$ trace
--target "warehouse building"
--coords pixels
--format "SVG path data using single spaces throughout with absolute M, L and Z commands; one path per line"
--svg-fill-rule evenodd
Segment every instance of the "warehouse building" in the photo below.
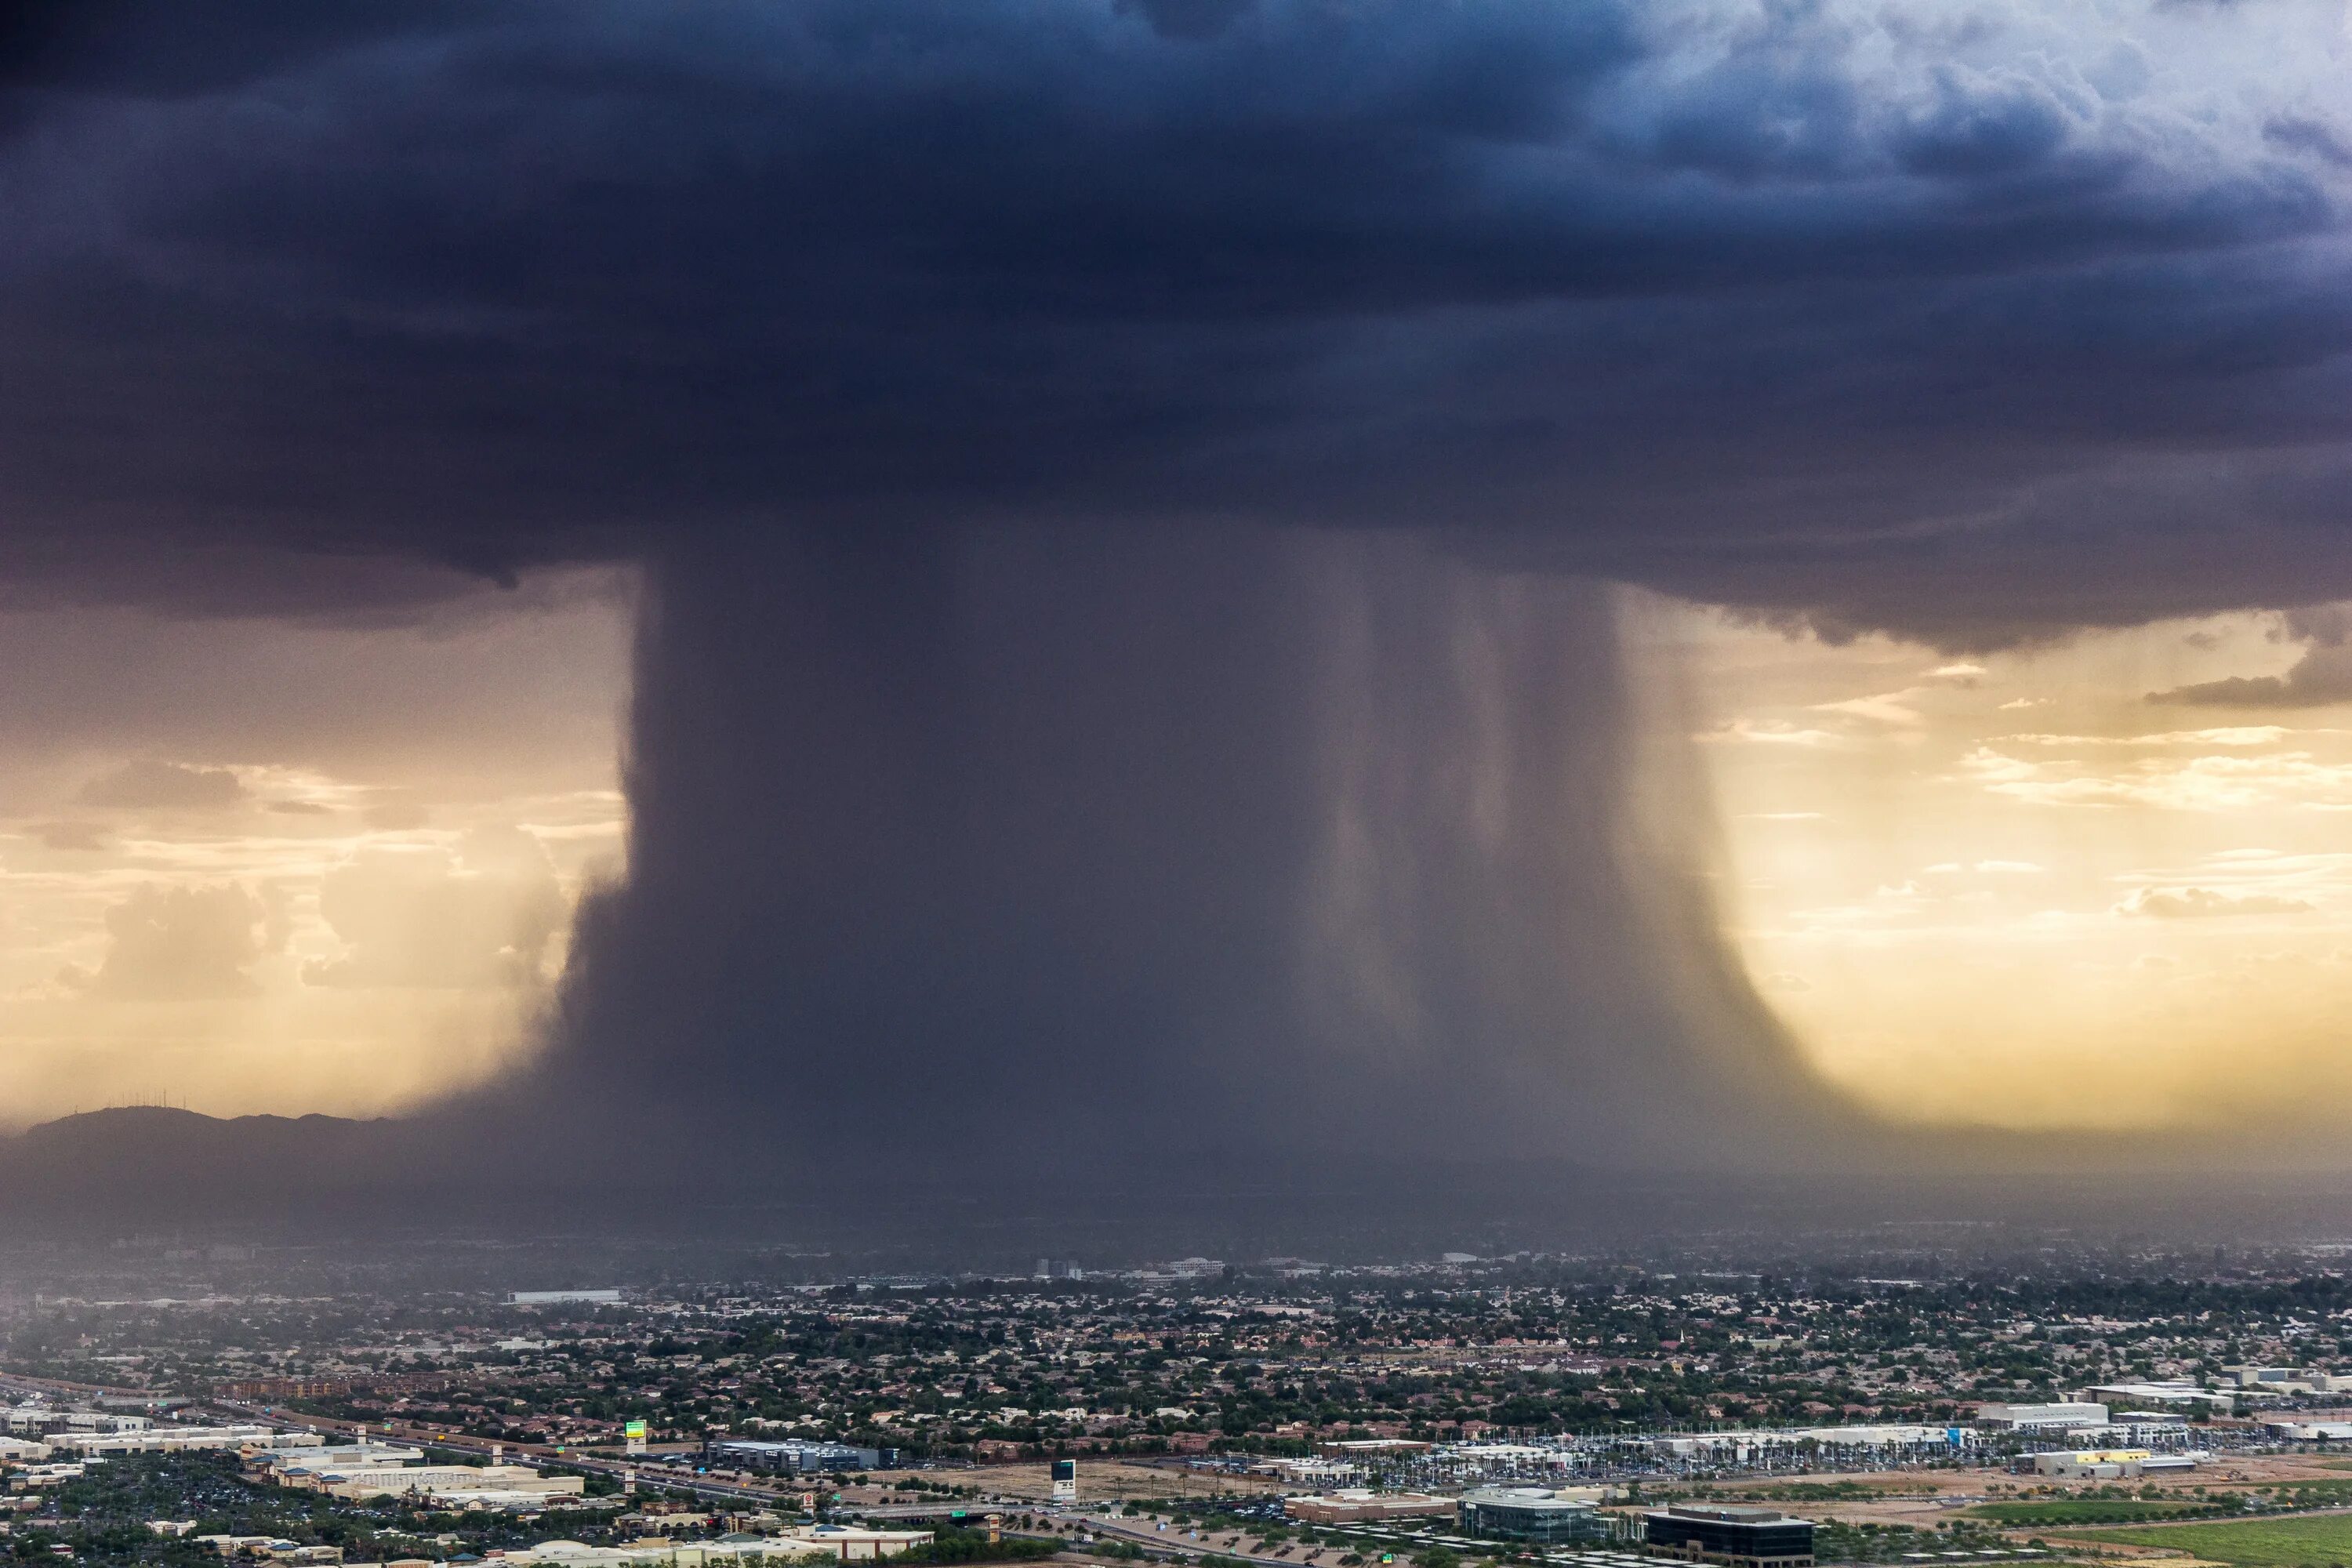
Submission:
M 2032 1456 L 2032 1472 L 2038 1476 L 2074 1480 L 2114 1480 L 2140 1479 L 2146 1462 L 2151 1458 L 2148 1449 L 2069 1450 L 2042 1453 Z
M 1814 1568 L 1814 1522 L 1789 1517 L 1773 1509 L 1741 1506 L 1676 1506 L 1644 1515 L 1644 1539 L 1649 1547 L 1693 1561 L 1724 1564 L 1731 1568 Z

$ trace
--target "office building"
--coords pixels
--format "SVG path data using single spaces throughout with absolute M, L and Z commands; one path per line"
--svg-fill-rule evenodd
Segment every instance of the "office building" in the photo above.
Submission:
M 1475 1489 L 1465 1494 L 1458 1504 L 1461 1527 L 1465 1534 L 1484 1539 L 1520 1542 L 1543 1545 L 1593 1542 L 1605 1539 L 1609 1530 L 1592 1504 L 1584 1499 L 1559 1496 L 1544 1488 L 1496 1488 Z
M 1761 1507 L 1679 1505 L 1644 1515 L 1644 1540 L 1650 1547 L 1693 1561 L 1726 1564 L 1730 1568 L 1814 1568 L 1814 1522 L 1788 1517 L 1774 1510 Z

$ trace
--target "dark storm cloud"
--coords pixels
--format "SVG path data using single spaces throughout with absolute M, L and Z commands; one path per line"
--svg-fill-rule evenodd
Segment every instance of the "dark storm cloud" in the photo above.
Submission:
M 2304 599 L 2352 587 L 2338 545 L 2347 306 L 2321 29 L 2288 9 L 2093 17 L 2030 8 L 1073 4 L 718 5 L 658 17 L 629 6 L 274 13 L 244 49 L 173 8 L 129 8 L 48 49 L 0 176 L 17 224 L 4 265 L 13 566 L 122 596 L 298 595 L 190 552 L 262 539 L 331 563 L 384 550 L 493 578 L 536 559 L 635 552 L 648 536 L 768 514 L 865 525 L 934 517 L 1436 526 L 1484 552 L 1968 643 L 2202 605 Z M 91 566 L 92 527 L 150 551 Z M 366 602 L 365 579 L 310 589 Z
M 177 8 L 130 8 L 17 50 L 0 234 L 0 564 L 19 591 L 224 611 L 383 614 L 541 562 L 627 555 L 650 568 L 630 755 L 631 876 L 584 917 L 545 1068 L 504 1100 L 729 1157 L 970 1169 L 972 1127 L 1059 1160 L 1224 1151 L 1624 1152 L 1715 1162 L 1852 1133 L 1801 1074 L 1719 941 L 1696 792 L 1671 765 L 1638 771 L 1601 575 L 1852 630 L 1885 626 L 1962 647 L 2172 613 L 2352 595 L 2345 514 L 2352 303 L 2341 233 L 2340 33 L 2295 8 L 1655 5 L 819 0 L 803 5 L 501 5 L 429 13 L 270 11 L 248 44 Z
M 2148 701 L 2161 704 L 2250 709 L 2298 709 L 2352 702 L 2352 615 L 2343 605 L 2327 604 L 2287 613 L 2277 631 L 2281 638 L 2302 645 L 2296 661 L 2281 675 L 2230 678 L 2148 693 Z

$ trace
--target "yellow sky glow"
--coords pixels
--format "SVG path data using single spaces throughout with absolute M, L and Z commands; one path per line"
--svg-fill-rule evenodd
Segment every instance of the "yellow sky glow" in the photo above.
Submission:
M 2304 652 L 2275 616 L 2250 614 L 2083 635 L 2055 646 L 1958 659 L 1882 638 L 1835 646 L 1645 599 L 1634 610 L 1637 642 L 1689 661 L 1698 746 L 1723 814 L 1728 928 L 1757 984 L 1830 1079 L 1890 1116 L 1923 1122 L 2174 1130 L 2311 1121 L 2352 1106 L 2352 1056 L 2344 1036 L 2352 987 L 2352 712 L 2340 706 L 2261 708 L 2149 700 L 2192 684 L 2283 674 Z
M 211 1112 L 384 1114 L 492 1076 L 529 1047 L 583 887 L 621 870 L 624 812 L 616 774 L 618 710 L 625 694 L 631 584 L 612 574 L 579 574 L 401 625 L 172 622 L 110 611 L 0 613 L 0 654 L 79 637 L 104 644 L 106 658 L 53 659 L 47 687 L 22 682 L 0 707 L 0 1123 L 16 1125 L 110 1104 L 156 1100 Z

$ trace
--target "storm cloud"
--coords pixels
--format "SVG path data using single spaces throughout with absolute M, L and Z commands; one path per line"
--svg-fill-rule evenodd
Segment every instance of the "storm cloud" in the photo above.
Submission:
M 91 591 L 316 610 L 433 592 L 431 574 L 352 566 L 354 549 L 487 574 L 766 515 L 856 530 L 950 519 L 1171 526 L 1205 519 L 1431 528 L 1506 558 L 1969 644 L 2220 605 L 2295 602 L 2343 591 L 2343 170 L 2318 132 L 2339 119 L 2341 34 L 2321 7 L 2157 7 L 2118 19 L 2051 6 L 1026 5 L 882 5 L 701 7 L 688 19 L 613 7 L 480 6 L 271 29 L 181 48 L 172 9 L 128 6 L 23 47 L 0 184 L 16 218 L 5 254 L 12 566 Z M 187 552 L 308 545 L 275 570 Z
M 158 5 L 54 13 L 11 41 L 0 171 L 0 423 L 10 434 L 0 566 L 14 595 L 210 614 L 384 616 L 551 562 L 641 560 L 651 582 L 634 701 L 631 876 L 587 912 L 531 1104 L 681 1118 L 711 1107 L 816 1147 L 892 1125 L 898 1146 L 1058 1094 L 1097 1152 L 1298 1137 L 1359 1148 L 1411 1104 L 1424 1132 L 1505 1150 L 1685 1145 L 1765 1122 L 1796 1143 L 1841 1112 L 1806 1081 L 1717 939 L 1702 798 L 1673 759 L 1634 761 L 1604 581 L 1639 584 L 1843 635 L 1881 627 L 1960 650 L 2173 615 L 2352 596 L 2344 29 L 2328 6 L 1662 5 L 811 2 L 802 5 L 266 8 L 239 34 Z

